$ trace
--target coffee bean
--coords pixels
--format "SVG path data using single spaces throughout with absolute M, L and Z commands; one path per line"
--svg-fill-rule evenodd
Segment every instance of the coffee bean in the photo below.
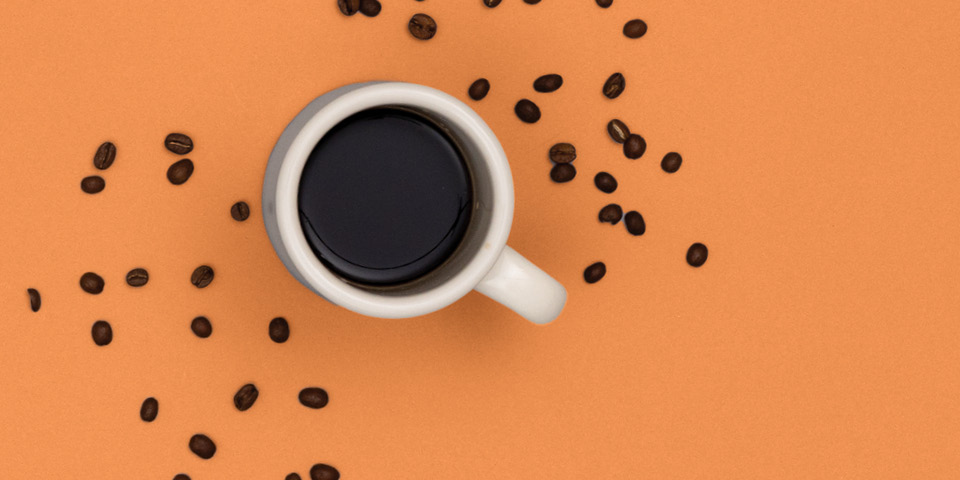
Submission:
M 360 7 L 360 0 L 338 0 L 338 7 L 343 14 L 347 16 L 351 16 L 355 14 L 359 11 Z
M 623 34 L 627 37 L 632 39 L 636 39 L 642 37 L 647 31 L 647 24 L 642 20 L 638 19 L 634 19 L 626 23 L 623 28 Z
M 178 474 L 172 479 L 175 480 L 191 480 L 191 479 L 188 475 L 184 474 L 180 473 L 182 474 Z
M 682 158 L 680 154 L 675 152 L 670 152 L 664 156 L 661 162 L 661 167 L 665 172 L 670 173 L 675 173 L 680 167 L 682 163 Z
M 601 191 L 605 193 L 610 193 L 614 192 L 618 188 L 618 184 L 615 178 L 610 174 L 606 172 L 599 172 L 594 179 L 595 186 Z
M 41 300 L 40 293 L 36 289 L 32 288 L 28 288 L 27 290 L 30 302 L 31 311 L 36 312 L 40 309 L 41 305 Z
M 614 0 L 596 0 L 597 5 L 601 7 L 602 8 L 608 8 L 612 5 L 613 1 Z
M 577 157 L 575 146 L 569 143 L 557 143 L 550 148 L 549 155 L 550 160 L 556 163 L 572 163 Z
M 610 99 L 615 99 L 622 93 L 625 88 L 625 77 L 620 73 L 615 73 L 608 78 L 603 87 L 603 94 Z
M 433 18 L 426 14 L 418 13 L 413 16 L 409 22 L 408 26 L 409 30 L 414 37 L 421 40 L 428 40 L 434 37 L 437 32 L 437 24 Z
M 523 0 L 524 2 L 524 3 L 532 5 L 540 3 L 541 0 Z
M 92 327 L 91 332 L 94 343 L 99 346 L 105 346 L 111 343 L 113 336 L 112 328 L 108 322 L 101 320 L 97 320 Z
M 98 294 L 102 292 L 104 288 L 104 280 L 98 275 L 92 272 L 88 272 L 81 275 L 80 284 L 81 288 L 86 292 L 92 294 Z
M 102 170 L 108 169 L 114 162 L 116 155 L 116 148 L 114 144 L 108 141 L 101 144 L 96 151 L 93 161 L 95 168 Z
M 186 182 L 192 174 L 194 170 L 194 163 L 189 159 L 183 159 L 177 162 L 176 162 L 169 167 L 167 173 L 168 180 L 174 185 L 180 185 Z
M 140 287 L 144 285 L 148 282 L 149 278 L 148 272 L 142 268 L 135 268 L 127 273 L 126 278 L 126 282 L 131 286 L 136 287 Z
M 622 208 L 617 204 L 609 204 L 601 209 L 598 216 L 600 222 L 609 223 L 612 225 L 619 223 L 623 216 Z
M 625 156 L 630 159 L 636 159 L 641 157 L 644 153 L 646 149 L 646 142 L 639 134 L 630 134 L 624 143 L 623 150 Z
M 587 267 L 584 271 L 583 277 L 586 282 L 590 284 L 596 283 L 605 276 L 606 270 L 605 264 L 602 262 L 597 262 Z
M 205 288 L 211 283 L 214 278 L 214 272 L 212 268 L 206 265 L 201 265 L 194 270 L 191 276 L 191 283 L 198 288 Z
M 556 91 L 562 86 L 563 82 L 562 76 L 558 74 L 548 74 L 540 77 L 535 80 L 533 85 L 535 90 L 538 92 L 547 93 Z
M 316 387 L 309 387 L 300 391 L 299 398 L 300 403 L 307 407 L 314 409 L 320 409 L 327 405 L 328 401 L 328 394 L 324 389 Z
M 576 175 L 576 168 L 571 164 L 565 163 L 561 163 L 553 166 L 550 172 L 550 178 L 557 183 L 565 183 L 571 181 Z
M 151 422 L 155 420 L 158 414 L 158 402 L 154 397 L 149 397 L 143 401 L 140 411 L 140 418 L 145 422 Z
M 166 136 L 164 143 L 167 149 L 172 152 L 179 155 L 184 155 L 190 153 L 193 148 L 193 143 L 191 138 L 185 134 L 177 133 L 171 133 Z
M 381 3 L 377 0 L 361 0 L 360 5 L 360 12 L 364 15 L 368 17 L 373 17 L 377 16 L 380 12 L 382 7 Z
M 614 142 L 623 144 L 630 135 L 630 131 L 625 123 L 618 119 L 613 119 L 608 123 L 607 128 L 608 133 Z
M 484 5 L 485 5 L 490 8 L 493 8 L 497 6 L 501 3 L 501 0 L 483 0 Z
M 203 459 L 209 459 L 213 457 L 216 452 L 216 445 L 209 437 L 203 434 L 197 434 L 192 436 L 189 442 L 189 447 L 192 452 Z
M 478 101 L 484 98 L 488 93 L 490 88 L 490 84 L 488 80 L 484 78 L 480 78 L 471 84 L 468 90 L 468 94 L 471 99 Z
M 242 201 L 237 201 L 231 208 L 231 215 L 234 220 L 239 221 L 244 221 L 249 217 L 250 213 L 250 209 L 247 203 Z
M 703 243 L 694 243 L 688 250 L 686 256 L 686 260 L 688 264 L 694 267 L 700 267 L 706 262 L 708 255 L 708 249 Z
M 238 390 L 234 397 L 234 406 L 240 411 L 245 411 L 252 407 L 259 395 L 259 392 L 255 385 L 251 384 L 246 384 Z
M 518 101 L 515 107 L 515 112 L 519 119 L 526 123 L 536 123 L 541 117 L 541 113 L 537 105 L 531 101 L 523 98 L 522 100 Z
M 335 468 L 326 464 L 317 464 L 310 468 L 310 472 L 311 480 L 340 480 L 340 472 Z
M 645 222 L 641 214 L 636 211 L 630 211 L 625 214 L 624 219 L 625 227 L 629 233 L 635 236 L 643 235 L 646 229 Z
M 285 478 L 285 480 L 302 480 L 299 474 L 295 473 L 289 473 Z
M 269 337 L 276 343 L 282 343 L 286 342 L 290 334 L 289 326 L 287 320 L 281 316 L 276 318 L 272 319 L 269 325 L 268 330 Z
M 105 187 L 105 181 L 102 177 L 95 175 L 89 176 L 83 178 L 81 182 L 81 190 L 86 193 L 91 194 L 95 194 L 101 192 Z
M 191 323 L 191 329 L 196 336 L 200 338 L 208 338 L 212 333 L 212 324 L 206 317 L 202 316 L 197 316 Z

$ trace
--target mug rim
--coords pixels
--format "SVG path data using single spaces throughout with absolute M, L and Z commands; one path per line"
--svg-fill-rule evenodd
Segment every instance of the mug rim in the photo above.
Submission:
M 331 302 L 365 315 L 387 318 L 403 318 L 426 314 L 450 305 L 474 289 L 493 267 L 506 244 L 513 218 L 514 198 L 512 176 L 506 155 L 498 139 L 486 123 L 466 104 L 444 92 L 425 86 L 401 82 L 373 82 L 360 85 L 354 84 L 336 89 L 320 97 L 335 97 L 312 115 L 299 129 L 284 153 L 275 184 L 276 220 L 282 245 L 301 279 L 312 289 Z M 425 291 L 407 294 L 381 294 L 352 285 L 339 277 L 320 262 L 310 247 L 302 230 L 298 213 L 298 197 L 301 174 L 314 147 L 329 130 L 346 118 L 363 110 L 388 105 L 410 106 L 441 116 L 445 122 L 455 125 L 480 153 L 480 161 L 489 169 L 492 198 L 485 198 L 484 202 L 490 205 L 490 219 L 480 247 L 464 267 L 438 286 Z

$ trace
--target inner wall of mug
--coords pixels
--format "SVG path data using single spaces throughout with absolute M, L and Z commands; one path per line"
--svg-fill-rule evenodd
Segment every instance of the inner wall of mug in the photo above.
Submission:
M 428 110 L 419 105 L 389 104 L 374 108 L 393 108 L 411 111 L 425 117 L 434 123 L 445 132 L 460 150 L 471 180 L 472 194 L 471 216 L 469 224 L 458 247 L 442 264 L 421 277 L 402 284 L 382 286 L 349 281 L 352 286 L 383 295 L 396 296 L 412 295 L 429 291 L 447 282 L 472 261 L 482 248 L 492 220 L 492 205 L 488 200 L 493 198 L 494 190 L 492 175 L 481 151 L 473 137 L 455 123 L 444 117 L 442 113 Z

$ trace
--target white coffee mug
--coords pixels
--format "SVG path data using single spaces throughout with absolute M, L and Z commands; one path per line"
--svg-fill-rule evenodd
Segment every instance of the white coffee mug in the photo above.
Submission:
M 493 132 L 472 109 L 452 96 L 426 86 L 397 82 L 370 82 L 348 85 L 331 91 L 313 100 L 287 126 L 272 151 L 266 171 L 263 192 L 263 216 L 270 239 L 279 257 L 289 271 L 303 284 L 330 302 L 364 315 L 386 318 L 404 318 L 426 314 L 448 306 L 474 289 L 497 301 L 537 324 L 548 323 L 557 317 L 565 304 L 566 292 L 561 284 L 506 245 L 513 218 L 514 198 L 512 177 L 505 153 Z M 471 175 L 474 197 L 470 223 L 459 247 L 443 264 L 419 279 L 392 287 L 366 286 L 345 280 L 326 267 L 314 254 L 301 227 L 298 206 L 298 192 L 301 176 L 309 156 L 322 137 L 341 121 L 360 111 L 383 106 L 401 106 L 418 111 L 443 125 L 456 140 L 463 151 Z

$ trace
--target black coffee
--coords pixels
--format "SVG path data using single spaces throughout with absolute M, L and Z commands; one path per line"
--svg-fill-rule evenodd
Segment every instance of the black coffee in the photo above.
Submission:
M 298 201 L 302 229 L 313 251 L 326 266 L 346 279 L 370 285 L 390 285 L 403 283 L 419 278 L 442 264 L 459 246 L 469 223 L 472 200 L 471 180 L 463 155 L 454 141 L 433 121 L 413 112 L 395 108 L 379 108 L 364 111 L 347 118 L 326 134 L 313 150 L 305 166 L 299 186 Z

